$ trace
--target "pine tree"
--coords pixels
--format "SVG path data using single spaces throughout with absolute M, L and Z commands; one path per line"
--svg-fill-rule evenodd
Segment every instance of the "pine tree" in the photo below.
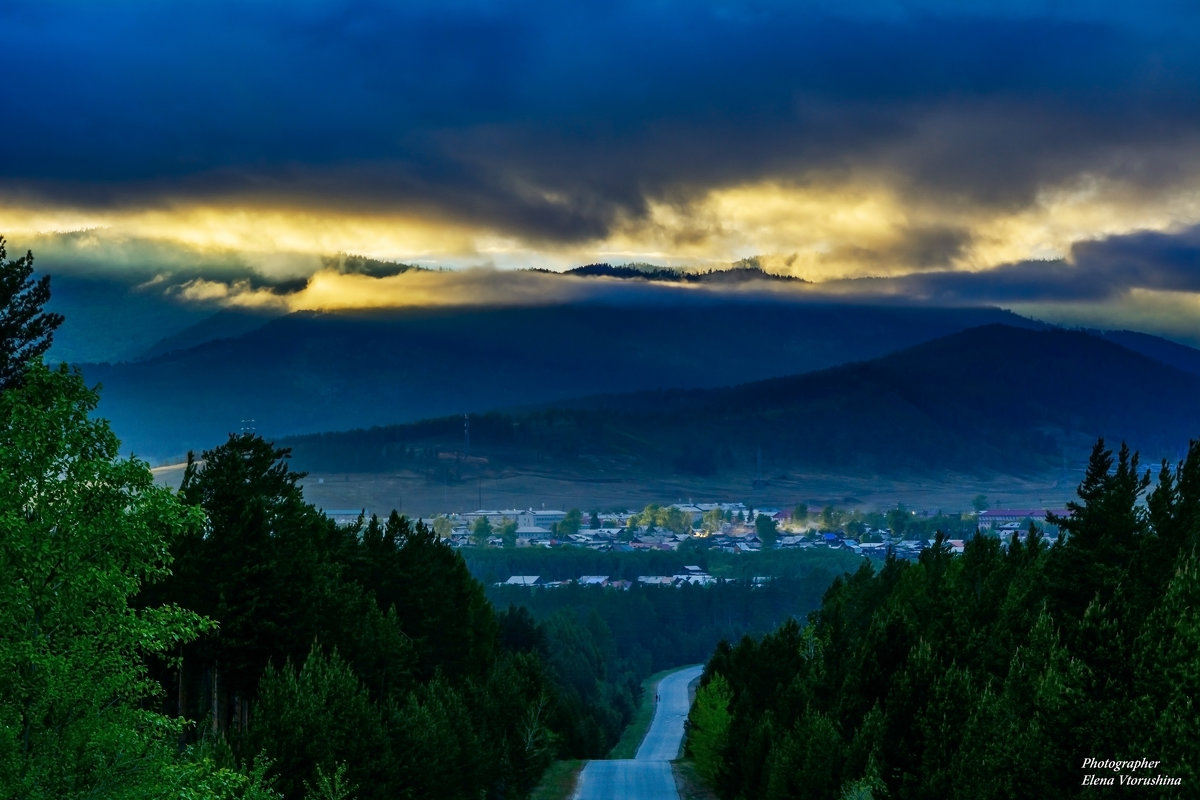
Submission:
M 33 256 L 31 252 L 13 261 L 7 260 L 4 236 L 0 236 L 0 391 L 9 388 L 19 381 L 28 364 L 42 355 L 51 345 L 53 332 L 64 320 L 60 314 L 45 311 L 44 307 L 50 297 L 50 280 L 48 275 L 33 281 Z

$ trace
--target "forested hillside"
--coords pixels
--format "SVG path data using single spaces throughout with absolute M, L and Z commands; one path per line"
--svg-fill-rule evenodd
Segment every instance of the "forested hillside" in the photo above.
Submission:
M 722 798 L 865 797 L 918 798 L 1092 797 L 1095 785 L 1181 786 L 1188 797 L 1200 781 L 1195 758 L 1200 742 L 1193 701 L 1200 687 L 1200 443 L 1194 441 L 1179 465 L 1162 464 L 1156 485 L 1124 446 L 1117 455 L 1097 443 L 1068 519 L 1058 521 L 1067 537 L 1049 548 L 1035 530 L 1006 544 L 985 536 L 972 539 L 961 556 L 952 556 L 941 538 L 914 563 L 890 560 L 877 571 L 869 563 L 834 584 L 806 626 L 790 621 L 768 636 L 720 646 L 708 663 L 690 722 L 689 747 L 701 770 Z M 1150 766 L 1095 766 L 1102 761 L 1153 760 Z
M 549 468 L 592 477 L 681 475 L 692 477 L 773 475 L 806 470 L 905 477 L 946 472 L 1030 475 L 1081 461 L 1097 435 L 1111 431 L 1153 453 L 1175 457 L 1192 428 L 1200 398 L 1200 377 L 1089 334 L 1058 329 L 1032 330 L 1006 325 L 988 325 L 959 332 L 875 359 L 816 372 L 715 389 L 607 395 L 526 412 L 476 414 L 470 419 L 472 455 L 487 458 L 486 474 L 499 474 L 507 468 Z M 441 455 L 461 449 L 463 435 L 461 415 L 403 425 L 288 439 L 300 462 L 316 470 L 355 472 L 418 471 L 437 483 L 458 479 L 464 466 Z
M 497 615 L 458 554 L 423 526 L 396 515 L 341 528 L 305 501 L 285 451 L 252 434 L 235 435 L 190 462 L 178 492 L 156 485 L 146 463 L 117 457 L 119 443 L 105 421 L 94 417 L 98 398 L 76 371 L 47 369 L 40 361 L 60 317 L 42 312 L 49 284 L 32 279 L 31 257 L 8 261 L 0 242 L 0 607 L 0 797 L 40 800 L 167 797 L 239 800 L 426 797 L 476 799 L 523 797 L 560 751 L 588 758 L 607 752 L 633 708 L 642 674 L 621 685 L 605 676 L 599 662 L 569 673 L 597 691 L 600 701 L 581 706 L 553 656 L 603 647 L 588 627 L 541 626 L 519 609 Z
M 129 449 L 158 458 L 180 458 L 189 449 L 204 449 L 254 418 L 256 430 L 268 438 L 373 425 L 388 425 L 433 417 L 536 404 L 602 392 L 678 387 L 713 387 L 796 373 L 866 358 L 986 322 L 1037 324 L 997 309 L 952 309 L 800 303 L 774 299 L 700 297 L 672 292 L 629 304 L 582 303 L 521 307 L 402 308 L 369 312 L 295 313 L 268 322 L 241 335 L 122 364 L 84 364 L 85 377 L 106 387 L 100 408 Z

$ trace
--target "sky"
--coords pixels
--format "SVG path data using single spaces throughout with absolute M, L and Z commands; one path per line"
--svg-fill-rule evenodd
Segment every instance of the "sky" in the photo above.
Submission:
M 13 253 L 34 250 L 39 268 L 57 275 L 113 282 L 170 302 L 288 310 L 456 302 L 557 302 L 591 290 L 521 274 L 518 269 L 637 262 L 707 269 L 749 258 L 768 270 L 802 277 L 805 296 L 1000 306 L 1059 323 L 1141 328 L 1200 346 L 1200 6 L 1187 0 L 1055 2 L 770 2 L 383 0 L 4 0 L 0 15 L 6 46 L 0 100 L 7 121 L 0 139 L 0 229 Z M 347 254 L 433 267 L 436 274 L 365 269 Z

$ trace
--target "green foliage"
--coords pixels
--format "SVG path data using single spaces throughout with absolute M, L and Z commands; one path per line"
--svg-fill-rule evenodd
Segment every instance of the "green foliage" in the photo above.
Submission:
M 439 515 L 433 519 L 433 529 L 436 535 L 441 539 L 446 539 L 452 534 L 452 523 L 445 515 Z
M 729 705 L 732 695 L 728 682 L 719 673 L 697 691 L 695 702 L 688 718 L 687 739 L 687 748 L 695 763 L 697 770 L 708 784 L 717 785 L 721 781 L 726 758 L 730 725 Z
M 505 519 L 497 530 L 497 534 L 502 538 L 504 548 L 512 548 L 516 546 L 518 526 L 515 520 Z
M 414 524 L 395 512 L 341 529 L 304 502 L 286 452 L 252 436 L 236 436 L 189 467 L 183 494 L 207 512 L 207 529 L 180 542 L 177 575 L 157 591 L 163 597 L 190 597 L 220 620 L 221 632 L 185 649 L 178 669 L 161 664 L 158 673 L 188 715 L 213 722 L 243 764 L 267 758 L 285 796 L 353 794 L 359 800 L 375 797 L 462 797 L 527 791 L 556 754 L 572 719 L 562 713 L 561 691 L 544 667 L 544 640 L 527 615 L 505 614 L 503 647 L 499 646 L 497 616 L 460 556 L 423 523 Z
M 563 519 L 558 523 L 557 532 L 560 537 L 566 537 L 578 533 L 582 526 L 582 514 L 579 509 L 573 508 L 568 511 Z
M 4 237 L 0 235 L 0 391 L 15 385 L 26 368 L 41 357 L 51 345 L 54 331 L 64 319 L 61 315 L 45 311 L 44 307 L 50 297 L 49 276 L 33 281 L 33 256 L 31 252 L 14 260 L 8 260 Z
M 288 664 L 278 670 L 269 664 L 260 682 L 254 724 L 250 729 L 246 743 L 248 752 L 265 754 L 271 765 L 269 772 L 285 798 L 301 798 L 306 794 L 309 775 L 319 785 L 344 771 L 339 783 L 349 782 L 363 788 L 360 798 L 382 797 L 381 788 L 386 785 L 388 743 L 379 711 L 347 663 L 334 652 L 326 656 L 315 646 L 299 670 Z
M 855 796 L 988 798 L 1082 796 L 1080 753 L 1102 752 L 1118 759 L 1150 755 L 1163 763 L 1158 772 L 1187 782 L 1200 779 L 1193 764 L 1200 742 L 1194 698 L 1200 690 L 1200 574 L 1193 548 L 1200 533 L 1200 450 L 1195 442 L 1177 467 L 1162 465 L 1157 487 L 1141 502 L 1150 480 L 1124 446 L 1115 457 L 1100 442 L 1094 450 L 1069 518 L 1057 520 L 1067 537 L 1049 549 L 1035 529 L 1005 544 L 984 536 L 970 539 L 962 556 L 952 556 L 940 534 L 915 563 L 888 560 L 877 573 L 868 566 L 835 582 L 805 629 L 790 622 L 766 637 L 718 647 L 705 672 L 710 686 L 720 677 L 728 686 L 729 728 L 722 767 L 708 776 L 720 797 L 842 797 Z
M 1200 776 L 1193 754 L 1200 751 L 1200 717 L 1195 701 L 1200 694 L 1200 665 L 1196 654 L 1200 652 L 1200 562 L 1194 549 L 1180 557 L 1176 572 L 1135 643 L 1137 693 L 1156 699 L 1156 704 L 1139 707 L 1138 712 L 1145 730 L 1149 733 L 1151 751 L 1168 763 L 1177 764 L 1174 774 L 1183 779 L 1185 785 L 1195 785 Z
M 311 786 L 306 780 L 305 785 L 305 800 L 355 800 L 354 793 L 357 787 L 346 779 L 347 765 L 343 763 L 337 765 L 332 775 L 325 772 L 321 766 L 317 765 L 315 783 Z
M 493 529 L 489 519 L 485 516 L 479 516 L 472 527 L 470 536 L 472 543 L 478 546 L 483 546 L 487 544 L 488 540 L 493 535 Z
M 824 530 L 835 530 L 841 528 L 846 513 L 831 505 L 826 505 L 821 512 L 821 524 Z
M 765 550 L 770 550 L 774 549 L 778 536 L 775 520 L 764 514 L 758 514 L 755 520 L 755 525 L 756 533 Z
M 172 604 L 138 608 L 132 601 L 141 586 L 168 576 L 171 540 L 201 524 L 200 515 L 155 484 L 145 463 L 117 458 L 118 442 L 102 420 L 91 419 L 98 397 L 65 367 L 52 372 L 36 361 L 26 366 L 21 382 L 0 392 L 0 574 L 0 626 L 6 633 L 0 641 L 0 783 L 5 797 L 50 798 L 181 796 L 201 798 L 269 796 L 259 776 L 240 775 L 194 753 L 180 755 L 175 746 L 183 722 L 149 710 L 157 691 L 142 658 L 171 652 L 214 625 L 209 620 Z

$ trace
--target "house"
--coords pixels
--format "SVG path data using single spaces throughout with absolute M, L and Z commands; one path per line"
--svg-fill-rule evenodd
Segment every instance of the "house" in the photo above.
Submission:
M 1014 524 L 1019 528 L 1023 527 L 1027 520 L 1032 521 L 1039 525 L 1045 525 L 1047 516 L 1052 514 L 1061 517 L 1069 517 L 1071 512 L 1065 509 L 1054 510 L 1038 509 L 990 509 L 978 513 L 977 523 L 980 530 L 998 530 L 999 526 L 1010 524 Z
M 602 587 L 608 585 L 609 580 L 609 576 L 581 576 L 577 581 L 578 585 L 591 586 L 600 586 Z
M 546 540 L 550 539 L 552 535 L 549 529 L 537 526 L 521 526 L 519 525 L 516 532 L 517 539 L 536 540 Z
M 356 525 L 360 518 L 369 519 L 371 515 L 364 509 L 322 509 L 324 515 L 338 525 Z
M 540 576 L 512 576 L 501 585 L 516 586 L 525 586 L 530 587 L 540 585 Z
M 537 527 L 549 530 L 564 519 L 567 512 L 559 510 L 551 510 L 543 509 L 539 510 L 529 509 L 525 511 L 513 512 L 516 516 L 512 517 L 517 521 L 519 527 Z
M 524 513 L 517 509 L 497 510 L 480 509 L 478 510 L 461 514 L 461 518 L 463 522 L 467 527 L 471 527 L 476 523 L 479 518 L 487 518 L 489 523 L 493 526 L 498 526 L 503 524 L 508 521 L 513 521 L 518 520 L 519 525 L 518 514 Z

